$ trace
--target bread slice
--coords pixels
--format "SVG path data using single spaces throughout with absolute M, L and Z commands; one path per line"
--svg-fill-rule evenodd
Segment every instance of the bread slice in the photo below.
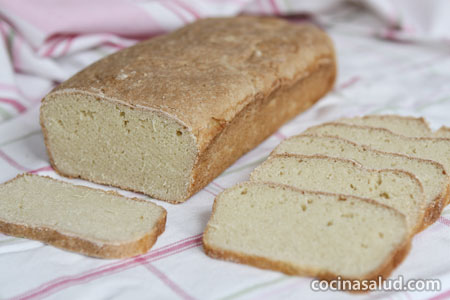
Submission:
M 206 254 L 212 257 L 252 265 L 260 268 L 276 270 L 292 275 L 313 276 L 329 280 L 340 276 L 344 279 L 359 280 L 376 279 L 380 276 L 387 277 L 395 266 L 399 264 L 409 251 L 410 243 L 408 227 L 404 216 L 396 210 L 371 200 L 348 196 L 299 190 L 292 187 L 274 184 L 257 182 L 246 182 L 225 190 L 215 200 L 211 217 L 206 227 L 203 237 L 203 243 Z
M 405 215 L 410 233 L 414 234 L 423 228 L 423 218 L 426 213 L 425 200 L 422 186 L 418 179 L 410 173 L 398 170 L 370 170 L 353 161 L 349 160 L 318 155 L 314 156 L 306 156 L 290 154 L 276 155 L 269 158 L 251 173 L 251 181 L 271 182 L 289 185 L 302 189 L 335 193 L 350 195 L 372 199 L 385 205 L 392 207 Z
M 343 123 L 353 125 L 367 126 L 387 129 L 397 134 L 414 137 L 424 137 L 429 136 L 433 133 L 427 121 L 423 118 L 418 118 L 406 116 L 392 115 L 367 115 L 362 117 L 347 118 L 343 118 L 336 121 L 336 123 Z
M 398 153 L 415 157 L 433 160 L 442 164 L 448 173 L 450 169 L 450 139 L 425 137 L 407 137 L 395 134 L 386 129 L 336 123 L 327 123 L 306 129 L 303 134 L 313 134 L 323 136 L 333 136 L 343 138 L 361 144 L 369 146 L 373 149 L 389 152 Z
M 340 137 L 346 139 L 365 145 L 369 146 L 373 149 L 389 152 L 398 153 L 415 157 L 433 160 L 443 165 L 448 175 L 450 172 L 450 139 L 425 137 L 406 137 L 402 135 L 397 135 L 386 129 L 336 123 L 327 123 L 307 129 L 304 133 Z M 446 203 L 450 204 L 450 192 L 449 190 Z
M 166 212 L 164 208 L 144 200 L 126 198 L 114 192 L 107 192 L 91 188 L 69 184 L 46 177 L 25 174 L 0 185 L 0 232 L 9 235 L 38 240 L 60 248 L 100 258 L 121 258 L 134 256 L 148 251 L 165 228 Z
M 374 150 L 366 146 L 360 145 L 344 139 L 334 137 L 311 135 L 298 135 L 285 140 L 273 150 L 272 155 L 283 154 L 290 154 L 313 155 L 317 154 L 354 160 L 361 164 L 365 167 L 373 169 L 400 169 L 414 174 L 422 184 L 426 199 L 427 214 L 424 217 L 424 224 L 429 225 L 438 219 L 444 207 L 446 201 L 449 178 L 443 166 L 435 161 L 398 154 Z
M 449 138 L 450 140 L 450 127 L 443 126 L 437 130 L 434 134 L 433 136 L 435 137 L 444 138 Z
M 310 24 L 293 24 L 279 18 L 239 16 L 228 18 L 203 18 L 171 33 L 145 41 L 111 55 L 91 65 L 57 87 L 44 98 L 41 107 L 41 124 L 50 160 L 55 170 L 65 176 L 84 179 L 146 194 L 159 199 L 175 203 L 183 202 L 205 186 L 241 156 L 271 135 L 285 122 L 311 106 L 331 89 L 336 75 L 336 61 L 332 42 L 325 32 Z

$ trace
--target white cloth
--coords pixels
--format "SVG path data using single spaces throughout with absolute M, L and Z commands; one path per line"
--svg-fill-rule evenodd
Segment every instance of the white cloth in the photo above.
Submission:
M 322 25 L 335 42 L 339 65 L 339 74 L 335 88 L 314 107 L 283 126 L 279 131 L 243 157 L 205 188 L 184 204 L 173 205 L 158 201 L 168 212 L 167 229 L 149 253 L 132 259 L 110 261 L 90 258 L 45 245 L 39 242 L 0 235 L 0 299 L 307 299 L 376 299 L 380 298 L 403 299 L 443 299 L 450 296 L 450 209 L 446 208 L 441 218 L 433 225 L 415 237 L 411 253 L 395 271 L 392 277 L 441 279 L 441 292 L 392 292 L 355 295 L 339 292 L 311 292 L 310 278 L 292 277 L 278 273 L 208 258 L 201 249 L 201 234 L 209 217 L 215 195 L 225 188 L 247 179 L 252 169 L 261 162 L 282 139 L 300 132 L 309 126 L 341 117 L 375 113 L 393 113 L 426 117 L 435 129 L 441 125 L 450 125 L 450 40 L 449 1 L 354 1 L 350 3 L 341 1 L 235 0 L 227 2 L 218 0 L 172 1 L 79 0 L 53 1 L 0 0 L 0 169 L 0 183 L 24 171 L 50 176 L 75 183 L 111 189 L 79 180 L 71 180 L 57 176 L 50 167 L 39 126 L 38 113 L 40 100 L 56 83 L 64 80 L 93 61 L 146 37 L 168 31 L 201 17 L 248 13 L 290 15 L 294 19 L 308 19 Z M 121 191 L 125 195 L 149 199 L 142 195 Z

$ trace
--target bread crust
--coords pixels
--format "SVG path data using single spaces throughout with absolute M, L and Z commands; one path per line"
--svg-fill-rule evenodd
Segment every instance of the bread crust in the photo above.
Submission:
M 114 54 L 90 66 L 56 88 L 43 100 L 43 106 L 52 96 L 75 93 L 87 93 L 100 99 L 142 110 L 157 112 L 178 123 L 189 131 L 196 144 L 196 160 L 190 174 L 187 192 L 182 199 L 160 199 L 174 203 L 183 202 L 202 188 L 246 152 L 253 148 L 275 131 L 285 122 L 312 105 L 332 88 L 336 75 L 336 62 L 332 42 L 321 30 L 309 25 L 294 25 L 277 18 L 237 17 L 231 18 L 201 20 L 168 35 L 155 38 Z M 48 154 L 53 168 L 61 175 L 85 179 L 104 184 L 110 184 L 94 178 L 88 178 L 66 173 L 55 164 L 44 118 L 41 113 L 41 125 Z M 167 81 L 169 77 L 180 84 L 172 84 L 173 91 L 166 89 Z M 126 69 L 127 80 L 118 80 L 114 75 L 119 74 Z M 218 70 L 202 70 L 206 66 L 215 66 Z M 218 46 L 214 39 L 220 40 L 223 45 Z M 168 77 L 162 77 L 156 71 L 165 73 Z M 133 190 L 125 186 L 115 185 L 123 189 Z M 191 47 L 192 44 L 202 44 L 202 47 Z M 179 64 L 184 59 L 191 64 Z M 201 59 L 198 52 L 205 52 Z M 248 32 L 242 32 L 242 28 L 247 28 Z M 161 61 L 167 69 L 161 68 Z M 155 66 L 155 72 L 148 66 Z M 130 89 L 130 84 L 134 85 L 135 89 Z M 176 47 L 171 44 L 176 41 Z M 230 62 L 223 62 L 225 58 Z
M 391 152 L 387 152 L 373 149 L 368 146 L 359 144 L 349 140 L 335 136 L 322 135 L 310 134 L 302 134 L 290 137 L 289 139 L 294 139 L 304 137 L 334 139 L 353 146 L 358 147 L 370 152 L 377 153 L 384 155 L 388 155 L 405 158 L 406 159 L 419 161 L 433 165 L 437 168 L 441 169 L 443 174 L 447 176 L 447 182 L 441 189 L 440 194 L 436 197 L 432 203 L 428 204 L 424 216 L 423 226 L 422 230 L 426 228 L 435 222 L 440 216 L 444 208 L 449 200 L 450 194 L 450 178 L 443 165 L 435 161 L 428 159 L 413 157 L 403 154 Z M 279 155 L 275 153 L 277 149 L 281 146 L 279 145 L 271 152 L 270 156 Z M 399 170 L 403 170 L 400 166 Z
M 339 274 L 311 269 L 298 267 L 287 263 L 258 256 L 217 248 L 209 244 L 207 239 L 209 227 L 207 225 L 203 237 L 203 247 L 206 254 L 213 258 L 250 265 L 263 269 L 267 269 L 281 272 L 290 275 L 315 277 L 319 279 L 329 281 L 338 278 Z M 401 263 L 407 255 L 411 247 L 411 235 L 404 240 L 398 246 L 384 262 L 379 267 L 363 277 L 359 278 L 354 278 L 340 277 L 344 280 L 355 280 L 359 281 L 368 280 L 376 280 L 381 276 L 384 280 L 392 273 L 393 269 Z M 395 212 L 403 217 L 406 224 L 406 219 L 404 215 L 393 208 L 370 199 L 353 196 L 323 192 L 303 190 L 291 186 L 269 182 L 245 182 L 238 184 L 238 186 L 257 185 L 266 185 L 274 187 L 278 187 L 295 191 L 304 194 L 306 193 L 320 195 L 330 195 L 341 196 L 347 198 L 352 198 L 386 208 Z M 217 203 L 219 198 L 223 192 L 215 198 L 212 210 L 211 218 L 213 217 L 217 207 Z M 361 292 L 369 292 L 362 290 Z
M 194 168 L 188 197 L 192 196 L 225 170 L 234 162 L 244 154 L 259 144 L 276 131 L 281 125 L 301 112 L 309 108 L 319 99 L 326 94 L 333 84 L 335 79 L 335 65 L 331 66 L 318 66 L 316 70 L 312 72 L 310 76 L 300 79 L 297 83 L 292 86 L 279 87 L 266 97 L 257 98 L 246 106 L 231 122 L 226 124 L 223 131 L 213 139 L 210 145 L 206 148 L 204 152 L 200 153 Z M 231 155 L 226 149 L 225 145 L 239 145 L 239 147 L 233 147 Z M 278 107 L 278 114 L 273 114 L 273 107 Z M 300 99 L 300 101 L 290 101 L 293 99 Z
M 93 241 L 65 232 L 61 232 L 46 226 L 30 226 L 26 224 L 12 223 L 0 219 L 0 232 L 4 234 L 22 238 L 26 238 L 40 241 L 59 248 L 94 257 L 112 259 L 132 257 L 137 255 L 146 253 L 155 243 L 159 235 L 163 233 L 165 229 L 167 211 L 163 208 L 158 206 L 163 210 L 157 222 L 150 232 L 148 232 L 143 236 L 136 240 L 119 243 L 113 243 L 106 241 Z M 21 174 L 10 180 L 4 183 L 5 184 L 24 176 L 31 176 L 31 174 Z M 100 191 L 126 198 L 115 191 L 105 191 L 101 190 Z M 147 203 L 148 201 L 136 198 L 127 198 L 132 200 Z M 99 191 L 100 190 L 85 186 L 76 186 L 86 189 Z M 57 182 L 63 182 L 47 176 L 41 176 Z

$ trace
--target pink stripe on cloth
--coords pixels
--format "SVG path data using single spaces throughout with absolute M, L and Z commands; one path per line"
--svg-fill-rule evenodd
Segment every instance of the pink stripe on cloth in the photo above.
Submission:
M 269 0 L 269 2 L 273 11 L 274 14 L 278 16 L 281 15 L 281 12 L 279 8 L 277 2 L 276 4 L 276 0 Z
M 427 299 L 430 300 L 439 300 L 450 299 L 450 290 L 448 290 L 446 291 L 441 293 L 435 296 L 433 296 Z
M 23 113 L 27 108 L 19 102 L 17 100 L 6 98 L 0 98 L 0 102 L 9 104 L 15 108 L 19 113 Z
M 137 260 L 141 261 L 142 265 L 162 281 L 167 286 L 175 293 L 183 299 L 188 300 L 193 300 L 195 299 L 186 292 L 178 285 L 173 281 L 170 278 L 157 268 L 147 261 L 137 258 Z
M 361 80 L 362 79 L 358 76 L 354 76 L 345 82 L 335 88 L 334 90 L 339 90 L 347 88 L 351 86 L 357 82 Z
M 213 181 L 212 184 L 223 190 L 226 189 L 224 187 Z
M 98 0 L 94 1 L 88 0 L 67 0 L 63 1 L 45 0 L 36 1 L 20 0 L 12 1 L 0 1 L 5 10 L 26 21 L 32 26 L 44 34 L 44 39 L 59 34 L 84 34 L 104 32 L 130 37 L 147 36 L 154 33 L 155 29 L 154 24 L 149 17 L 148 13 L 133 1 L 123 0 Z
M 205 187 L 203 190 L 208 193 L 214 196 L 215 198 L 217 195 L 217 194 L 209 190 Z
M 111 267 L 122 264 L 124 262 L 122 261 L 118 261 L 118 262 L 107 264 L 79 274 L 70 276 L 63 276 L 50 281 L 40 286 L 43 288 L 57 281 L 65 280 L 66 279 L 70 279 L 76 276 L 82 276 L 86 274 L 92 273 L 103 270 L 107 267 Z M 202 234 L 197 234 L 199 235 L 192 236 L 178 241 L 167 245 L 163 247 L 150 251 L 147 255 L 155 252 L 156 251 L 161 251 L 175 246 L 187 241 L 193 240 L 198 238 L 202 236 Z M 173 252 L 166 252 L 168 253 L 157 257 L 151 260 L 153 261 L 164 258 L 189 249 L 198 246 L 197 244 L 192 244 L 192 245 L 185 248 L 180 248 L 180 249 Z
M 52 39 L 47 42 L 51 43 L 48 47 L 46 51 L 44 51 L 43 55 L 44 57 L 48 57 L 52 56 L 52 55 L 56 48 L 60 43 L 64 41 L 65 40 L 61 37 L 53 37 Z
M 13 65 L 16 70 L 20 69 L 21 63 L 21 56 L 20 58 L 21 53 L 21 49 L 23 45 L 23 38 L 17 34 L 17 31 L 15 34 L 15 38 L 13 39 L 11 47 L 13 54 Z
M 18 42 L 19 37 L 12 27 L 8 25 L 4 25 L 3 22 L 0 22 L 0 32 L 4 39 L 6 44 L 11 43 L 9 46 L 11 58 L 12 58 L 12 64 L 14 68 L 17 68 L 19 64 L 19 48 L 21 47 L 23 40 L 21 38 Z
M 164 258 L 172 256 L 181 252 L 183 252 L 192 248 L 195 248 L 202 245 L 202 244 L 201 240 L 200 242 L 193 244 L 185 248 L 180 249 L 170 253 L 147 260 L 150 262 L 152 262 L 164 259 Z
M 106 45 L 112 47 L 114 47 L 118 49 L 122 49 L 128 47 L 132 45 L 131 43 L 122 42 L 115 40 L 113 41 L 111 40 L 113 36 L 109 35 L 105 35 L 99 39 L 99 45 Z
M 53 171 L 54 169 L 50 166 L 47 166 L 43 167 L 36 169 L 28 171 L 28 173 L 34 174 L 45 171 Z
M 0 83 L 0 90 L 7 90 L 12 91 L 17 93 L 21 93 L 21 91 L 15 86 L 11 84 Z
M 179 18 L 182 22 L 182 23 L 186 24 L 190 22 L 189 21 L 183 14 L 179 12 L 177 7 L 173 7 L 171 3 L 170 2 L 166 2 L 162 1 L 164 2 L 159 2 L 159 4 L 163 6 L 167 9 L 173 14 Z
M 175 4 L 183 9 L 188 12 L 197 19 L 201 18 L 201 15 L 198 13 L 190 6 L 184 2 L 179 0 L 172 0 Z
M 13 167 L 19 170 L 24 171 L 29 171 L 31 170 L 23 166 L 18 163 L 4 152 L 5 151 L 0 150 L 0 158 L 3 158 L 9 164 Z
M 4 23 L 1 19 L 0 21 L 0 32 L 5 38 L 6 36 L 6 32 L 4 27 Z
M 11 299 L 35 299 L 47 295 L 52 294 L 63 289 L 85 282 L 118 272 L 134 267 L 140 263 L 140 260 L 148 260 L 157 259 L 161 257 L 167 257 L 200 245 L 202 240 L 201 235 L 196 235 L 181 243 L 179 241 L 170 246 L 153 250 L 146 254 L 133 258 L 102 266 L 97 269 L 92 270 L 73 276 L 65 276 L 57 278 L 29 291 L 17 296 Z
M 281 140 L 283 140 L 287 138 L 284 134 L 279 131 L 278 131 L 274 133 L 274 136 Z
M 24 94 L 19 88 L 14 85 L 10 84 L 6 84 L 0 83 L 0 90 L 13 92 L 17 95 L 18 95 L 23 99 L 27 100 L 28 101 L 36 102 L 41 100 L 41 98 L 37 98 L 36 100 L 29 99 L 29 97 Z M 21 105 L 24 107 L 21 103 L 18 104 Z M 16 101 L 18 100 L 13 100 Z M 25 109 L 26 111 L 26 108 Z
M 441 216 L 441 217 L 438 218 L 439 222 L 445 225 L 450 227 L 450 220 L 447 219 Z
M 63 56 L 67 54 L 74 39 L 74 36 L 69 36 L 66 40 L 66 42 L 64 47 L 61 53 L 61 56 Z

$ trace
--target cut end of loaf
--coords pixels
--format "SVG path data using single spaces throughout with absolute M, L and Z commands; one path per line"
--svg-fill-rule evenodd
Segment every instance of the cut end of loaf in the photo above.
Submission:
M 254 182 L 241 184 L 226 190 L 216 198 L 211 218 L 206 228 L 203 238 L 206 253 L 212 257 L 244 263 L 263 268 L 281 271 L 288 274 L 314 276 L 327 279 L 339 276 L 351 279 L 368 279 L 379 275 L 388 276 L 394 266 L 401 262 L 409 248 L 409 234 L 404 216 L 395 210 L 368 200 L 349 196 L 303 191 L 280 185 Z M 376 230 L 372 224 L 377 224 Z
M 63 90 L 46 96 L 41 109 L 41 121 L 50 158 L 55 170 L 66 176 L 85 179 L 98 183 L 106 184 L 146 194 L 159 199 L 174 202 L 184 202 L 190 195 L 191 180 L 190 175 L 196 159 L 196 150 L 195 138 L 190 131 L 176 120 L 156 111 L 134 108 L 113 100 L 106 101 L 98 96 L 80 92 Z

